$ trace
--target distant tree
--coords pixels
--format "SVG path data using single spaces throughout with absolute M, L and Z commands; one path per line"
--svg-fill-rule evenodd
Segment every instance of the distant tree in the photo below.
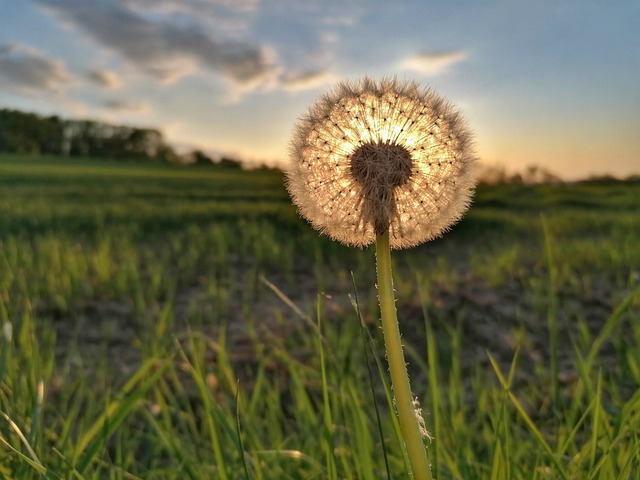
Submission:
M 161 162 L 175 164 L 181 164 L 181 158 L 175 151 L 172 147 L 168 145 L 163 143 L 158 149 L 154 158 L 153 159 Z
M 480 183 L 491 184 L 525 184 L 548 183 L 556 183 L 562 180 L 545 168 L 535 165 L 530 165 L 522 172 L 509 173 L 504 165 L 483 165 L 480 170 L 479 177 Z
M 262 163 L 253 170 L 260 171 L 261 171 L 282 172 L 282 169 L 277 166 L 273 165 L 273 166 L 265 164 L 266 163 Z
M 238 161 L 227 157 L 222 157 L 220 161 L 216 164 L 222 167 L 229 168 L 240 169 L 242 168 L 242 164 Z
M 197 166 L 213 166 L 213 160 L 203 152 L 199 150 L 194 150 L 190 155 L 190 165 Z
M 155 129 L 136 128 L 123 126 L 116 126 L 94 121 L 83 120 L 79 121 L 66 121 L 65 138 L 68 145 L 66 149 L 71 156 L 78 155 L 103 158 L 126 159 L 155 159 L 165 161 L 176 162 L 177 156 L 170 146 L 166 145 L 160 132 Z
M 60 155 L 62 152 L 64 137 L 64 125 L 62 120 L 57 116 L 51 116 L 43 119 L 41 137 L 39 138 L 40 152 L 41 154 Z
M 601 175 L 592 175 L 588 177 L 580 182 L 583 183 L 597 185 L 609 185 L 619 183 L 623 181 L 610 174 L 605 174 Z
M 69 154 L 72 156 L 87 156 L 96 150 L 95 131 L 94 122 L 84 120 L 82 121 L 68 121 L 67 123 L 69 128 L 68 131 L 70 135 L 69 140 Z
M 507 171 L 505 166 L 500 164 L 496 164 L 492 165 L 482 165 L 479 175 L 479 183 L 492 184 L 521 183 L 523 182 L 520 176 L 510 175 Z
M 540 183 L 556 183 L 560 181 L 560 178 L 555 175 L 545 168 L 535 165 L 529 165 L 525 170 L 523 177 L 523 182 L 531 184 Z
M 625 181 L 631 183 L 640 183 L 640 174 L 632 174 L 625 178 Z
M 2 109 L 0 113 L 0 151 L 28 154 L 58 154 L 62 152 L 63 134 L 62 120 L 55 116 L 43 118 L 31 113 L 27 113 L 16 110 Z
M 137 158 L 157 158 L 159 151 L 163 148 L 164 144 L 162 135 L 158 130 L 152 129 L 132 129 L 124 143 L 125 150 L 133 156 Z
M 150 159 L 178 164 L 181 160 L 172 147 L 165 143 L 161 131 L 154 129 L 114 125 L 91 120 L 64 120 L 57 116 L 42 117 L 36 114 L 7 109 L 0 109 L 0 151 L 27 154 L 44 154 L 123 159 Z

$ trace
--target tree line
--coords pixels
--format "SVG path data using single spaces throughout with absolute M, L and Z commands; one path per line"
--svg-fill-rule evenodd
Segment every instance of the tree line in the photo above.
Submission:
M 177 154 L 171 146 L 166 143 L 161 132 L 156 129 L 114 125 L 92 120 L 67 120 L 55 115 L 45 116 L 5 108 L 0 110 L 0 152 L 37 155 L 53 155 L 76 156 L 133 160 L 153 160 L 172 163 L 183 163 L 186 157 Z M 200 162 L 204 160 L 205 155 L 198 151 Z

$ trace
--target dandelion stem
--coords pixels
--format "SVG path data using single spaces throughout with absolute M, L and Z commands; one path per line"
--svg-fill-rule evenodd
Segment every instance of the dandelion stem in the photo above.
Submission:
M 389 232 L 387 230 L 376 235 L 376 250 L 378 293 L 385 346 L 398 417 L 414 480 L 431 480 L 432 478 L 421 431 L 419 418 L 416 413 L 403 352 L 395 304 L 395 296 L 393 286 L 389 238 Z

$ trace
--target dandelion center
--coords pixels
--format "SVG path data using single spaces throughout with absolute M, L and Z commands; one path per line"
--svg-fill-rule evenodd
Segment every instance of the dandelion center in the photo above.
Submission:
M 351 156 L 350 168 L 352 176 L 366 189 L 375 187 L 392 188 L 399 187 L 407 183 L 411 175 L 413 162 L 411 155 L 407 149 L 400 145 L 385 143 L 367 143 L 356 149 Z
M 413 163 L 411 155 L 407 149 L 400 145 L 387 142 L 379 142 L 377 143 L 367 143 L 357 148 L 351 156 L 350 165 L 351 176 L 361 185 L 362 194 L 364 219 L 372 224 L 377 233 L 382 233 L 388 229 L 390 220 L 397 214 L 395 190 L 408 182 L 411 176 Z

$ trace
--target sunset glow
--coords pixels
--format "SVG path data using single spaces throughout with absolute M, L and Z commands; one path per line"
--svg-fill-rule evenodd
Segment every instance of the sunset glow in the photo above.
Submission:
M 267 1 L 138 0 L 31 0 L 0 3 L 0 107 L 73 118 L 88 118 L 119 124 L 160 128 L 167 140 L 182 150 L 199 148 L 214 156 L 225 155 L 250 162 L 284 165 L 292 125 L 310 103 L 340 79 L 393 76 L 431 86 L 458 104 L 474 127 L 478 153 L 483 164 L 501 164 L 511 171 L 521 171 L 533 163 L 567 179 L 607 173 L 623 177 L 640 171 L 640 89 L 636 86 L 640 62 L 639 3 L 568 0 L 561 2 L 460 2 L 453 4 L 416 1 L 386 2 L 332 0 L 307 2 L 288 0 Z M 390 140 L 400 132 L 388 131 Z

